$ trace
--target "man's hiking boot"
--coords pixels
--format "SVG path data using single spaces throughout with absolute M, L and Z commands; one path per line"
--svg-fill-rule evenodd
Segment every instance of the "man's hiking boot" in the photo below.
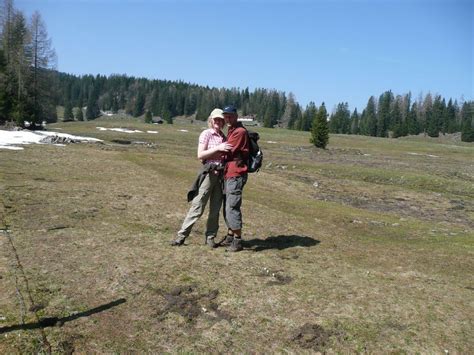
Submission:
M 215 236 L 210 236 L 206 238 L 206 244 L 211 248 L 216 248 L 220 245 L 216 243 L 215 244 L 214 237 Z
M 243 250 L 242 242 L 242 238 L 240 238 L 234 237 L 230 247 L 227 249 L 226 250 L 230 252 L 237 252 Z
M 232 243 L 234 239 L 234 236 L 229 234 L 227 234 L 225 238 L 220 244 L 222 246 L 227 246 L 225 247 L 231 246 Z
M 172 245 L 170 246 L 180 246 L 184 244 L 185 240 L 185 238 L 180 236 L 179 235 L 176 239 L 172 240 L 170 244 Z

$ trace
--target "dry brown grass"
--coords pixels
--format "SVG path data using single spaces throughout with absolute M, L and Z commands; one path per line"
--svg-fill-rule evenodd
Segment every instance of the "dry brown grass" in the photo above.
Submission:
M 175 248 L 169 246 L 188 208 L 184 196 L 199 165 L 194 157 L 199 125 L 158 126 L 159 134 L 129 135 L 95 130 L 95 126 L 124 126 L 146 130 L 147 126 L 131 122 L 106 121 L 56 125 L 67 132 L 105 138 L 105 145 L 83 144 L 65 146 L 29 146 L 23 151 L 0 151 L 0 229 L 0 352 L 135 352 L 323 352 L 468 353 L 473 351 L 473 199 L 473 145 L 440 143 L 423 139 L 385 140 L 362 137 L 332 136 L 327 152 L 310 147 L 306 133 L 261 129 L 266 168 L 250 177 L 244 193 L 245 251 L 233 255 L 220 248 L 212 251 L 203 245 L 204 220 L 199 222 L 186 246 Z M 155 147 L 110 144 L 112 138 L 153 142 Z

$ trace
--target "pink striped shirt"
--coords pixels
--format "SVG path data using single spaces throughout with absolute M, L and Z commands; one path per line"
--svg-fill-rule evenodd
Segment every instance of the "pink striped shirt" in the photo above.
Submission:
M 204 144 L 204 150 L 212 149 L 225 141 L 225 136 L 223 133 L 219 134 L 213 129 L 210 128 L 205 130 L 200 134 L 199 139 L 199 144 Z M 215 163 L 217 164 L 222 163 L 225 157 L 223 152 L 217 152 L 210 157 L 206 159 L 205 163 Z

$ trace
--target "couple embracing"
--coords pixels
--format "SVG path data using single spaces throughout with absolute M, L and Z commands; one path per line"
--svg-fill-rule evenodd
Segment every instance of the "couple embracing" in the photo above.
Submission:
M 204 212 L 205 206 L 209 201 L 209 214 L 206 226 L 206 242 L 212 249 L 221 245 L 228 246 L 228 251 L 235 252 L 242 250 L 242 215 L 241 211 L 242 191 L 247 179 L 247 167 L 246 162 L 249 155 L 249 141 L 246 129 L 238 120 L 237 109 L 231 105 L 222 110 L 217 108 L 212 111 L 208 119 L 209 128 L 200 133 L 197 157 L 202 161 L 203 165 L 193 186 L 188 193 L 188 201 L 191 201 L 191 206 L 178 233 L 177 238 L 172 241 L 170 245 L 177 246 L 183 245 L 194 225 Z M 228 230 L 225 239 L 218 244 L 216 240 L 219 224 L 219 216 L 221 205 L 224 205 L 224 217 Z M 225 124 L 228 128 L 227 139 L 222 130 Z

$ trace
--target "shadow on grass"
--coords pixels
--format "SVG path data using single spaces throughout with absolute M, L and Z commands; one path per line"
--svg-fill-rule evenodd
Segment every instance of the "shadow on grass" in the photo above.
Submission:
M 0 328 L 0 334 L 6 333 L 18 330 L 26 330 L 37 329 L 41 328 L 52 327 L 56 325 L 62 326 L 64 323 L 72 321 L 83 317 L 87 317 L 94 314 L 99 313 L 119 305 L 126 302 L 126 299 L 122 298 L 112 302 L 93 308 L 89 310 L 85 311 L 62 318 L 54 317 L 43 318 L 38 322 L 35 323 L 21 324 L 3 327 Z
M 244 248 L 252 250 L 257 252 L 270 249 L 276 249 L 281 250 L 289 248 L 298 247 L 310 247 L 318 245 L 320 241 L 307 236 L 291 235 L 280 235 L 276 236 L 271 236 L 265 239 L 253 239 L 244 241 Z

